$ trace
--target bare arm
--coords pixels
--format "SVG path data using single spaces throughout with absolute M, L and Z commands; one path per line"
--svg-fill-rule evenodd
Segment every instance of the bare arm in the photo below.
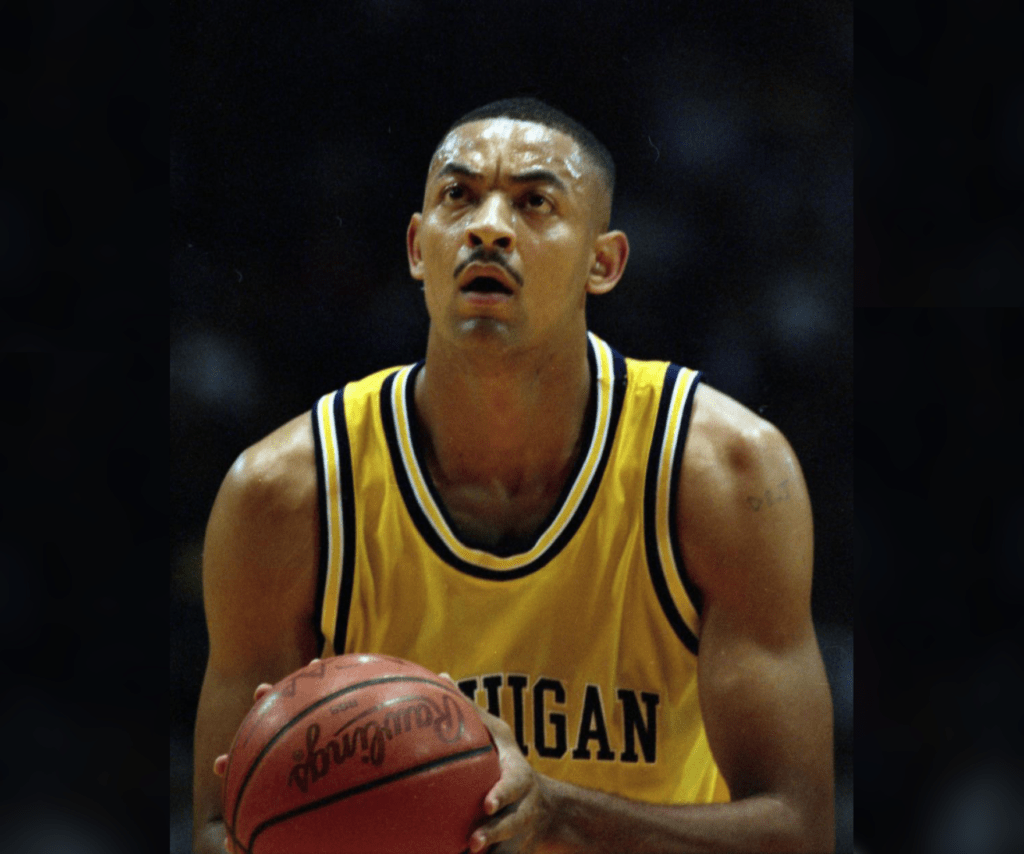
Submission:
M 316 486 L 311 427 L 307 416 L 294 420 L 240 456 L 224 480 L 214 504 L 207 527 L 203 560 L 204 603 L 210 644 L 209 656 L 197 712 L 194 748 L 194 850 L 199 854 L 223 854 L 225 833 L 221 812 L 221 781 L 212 768 L 216 757 L 227 752 L 240 722 L 252 706 L 254 688 L 260 683 L 275 682 L 318 655 L 312 622 L 317 544 Z
M 833 791 L 831 699 L 811 620 L 810 599 L 813 541 L 810 506 L 804 481 L 792 449 L 778 431 L 723 394 L 699 389 L 681 479 L 678 523 L 686 566 L 705 596 L 698 668 L 702 712 L 712 752 L 730 788 L 732 803 L 708 805 L 648 805 L 584 789 L 537 775 L 515 749 L 515 742 L 504 723 L 485 715 L 499 744 L 504 772 L 486 807 L 497 816 L 473 835 L 471 851 L 504 839 L 497 852 L 680 852 L 833 851 Z
M 833 851 L 833 773 L 831 696 L 811 617 L 813 525 L 807 488 L 797 460 L 787 441 L 776 429 L 712 388 L 702 390 L 701 408 L 695 408 L 695 427 L 703 428 L 704 443 L 696 443 L 681 495 L 679 522 L 687 567 L 705 595 L 698 668 L 702 712 L 712 752 L 728 783 L 735 806 L 757 804 L 762 811 L 756 821 L 738 821 L 732 826 L 748 835 L 736 843 L 743 850 Z

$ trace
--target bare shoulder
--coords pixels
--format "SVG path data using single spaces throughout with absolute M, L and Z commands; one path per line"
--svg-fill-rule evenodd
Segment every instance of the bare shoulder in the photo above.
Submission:
M 272 515 L 278 515 L 305 509 L 312 502 L 311 509 L 315 510 L 316 477 L 313 433 L 310 415 L 306 414 L 293 419 L 242 452 L 235 460 L 226 477 L 222 488 L 253 512 Z
M 789 467 L 796 464 L 795 454 L 782 433 L 772 424 L 729 396 L 703 383 L 696 391 L 684 463 L 687 467 L 687 475 L 729 479 L 736 478 L 742 479 L 780 466 Z
M 311 416 L 300 415 L 239 454 L 223 481 L 208 521 L 203 559 L 204 595 L 211 638 L 211 655 L 239 656 L 246 645 L 257 655 L 260 647 L 280 643 L 282 634 L 294 639 L 298 626 L 311 619 L 315 592 L 318 539 L 317 482 Z
M 799 582 L 805 576 L 809 585 L 813 542 L 809 496 L 796 454 L 779 429 L 740 403 L 712 387 L 701 385 L 695 394 L 693 411 L 682 464 L 677 521 L 688 570 L 702 589 L 715 595 L 748 588 L 751 583 L 775 583 L 781 574 Z

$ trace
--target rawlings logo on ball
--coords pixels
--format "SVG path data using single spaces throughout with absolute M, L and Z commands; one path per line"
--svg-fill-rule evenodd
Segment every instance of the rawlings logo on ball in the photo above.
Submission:
M 305 794 L 310 785 L 325 777 L 333 766 L 339 766 L 358 754 L 363 762 L 378 766 L 385 762 L 387 742 L 407 732 L 432 728 L 438 740 L 450 745 L 462 737 L 465 727 L 461 708 L 451 697 L 443 696 L 440 705 L 431 697 L 417 695 L 392 699 L 360 713 L 342 725 L 324 747 L 317 747 L 320 736 L 320 726 L 314 722 L 306 728 L 306 751 L 296 750 L 292 757 L 297 761 L 289 773 L 288 786 L 294 784 Z M 386 712 L 380 718 L 369 717 L 385 708 Z M 365 722 L 355 727 L 360 720 Z

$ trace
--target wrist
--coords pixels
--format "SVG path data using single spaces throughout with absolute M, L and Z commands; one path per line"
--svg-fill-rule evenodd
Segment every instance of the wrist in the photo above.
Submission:
M 537 782 L 542 817 L 537 829 L 537 851 L 546 854 L 567 854 L 584 850 L 580 846 L 581 840 L 575 831 L 571 820 L 574 788 L 572 785 L 537 773 Z

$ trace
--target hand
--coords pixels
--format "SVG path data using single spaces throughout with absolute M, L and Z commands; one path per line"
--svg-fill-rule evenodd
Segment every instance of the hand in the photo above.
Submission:
M 214 772 L 218 777 L 223 777 L 226 771 L 229 755 L 227 754 L 221 754 L 215 759 L 213 767 Z M 257 704 L 273 687 L 271 683 L 260 683 L 254 691 L 253 700 L 253 705 Z M 236 850 L 232 845 L 229 837 L 226 837 L 224 843 L 225 850 L 230 854 L 236 854 Z M 320 660 L 318 657 L 311 660 L 310 664 L 314 663 Z
M 476 709 L 492 736 L 498 751 L 500 766 L 500 778 L 486 795 L 484 801 L 484 812 L 491 817 L 472 833 L 469 842 L 469 851 L 474 854 L 495 846 L 488 854 L 531 854 L 538 850 L 538 845 L 551 821 L 549 803 L 544 791 L 544 777 L 536 772 L 525 759 L 509 725 L 477 705 Z M 442 677 L 457 685 L 448 673 L 440 673 Z
M 215 775 L 223 777 L 225 773 L 229 757 L 228 754 L 221 754 L 215 759 L 213 768 Z M 260 683 L 254 691 L 253 700 L 253 706 L 257 703 L 274 687 L 268 683 Z M 318 659 L 312 660 L 317 661 Z
M 493 737 L 498 750 L 501 772 L 500 779 L 485 797 L 484 810 L 491 818 L 474 831 L 470 839 L 470 851 L 475 854 L 496 845 L 491 854 L 530 854 L 538 850 L 551 822 L 551 806 L 545 790 L 544 777 L 535 771 L 525 758 L 508 725 L 504 721 L 482 709 L 478 709 L 481 717 Z

